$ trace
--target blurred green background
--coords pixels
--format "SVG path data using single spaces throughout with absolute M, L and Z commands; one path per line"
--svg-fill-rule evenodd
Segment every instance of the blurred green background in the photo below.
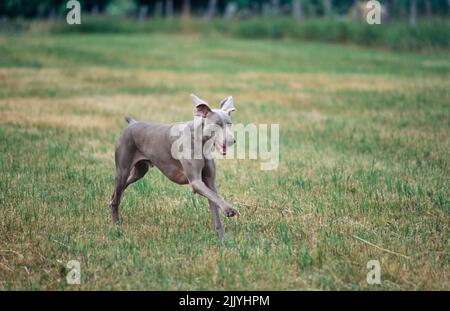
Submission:
M 366 1 L 352 0 L 171 0 L 80 0 L 82 20 L 81 25 L 67 25 L 65 18 L 68 11 L 66 7 L 67 1 L 61 0 L 5 0 L 0 3 L 0 31 L 9 32 L 36 30 L 41 32 L 126 33 L 144 32 L 187 33 L 221 33 L 236 37 L 249 38 L 291 38 L 297 40 L 308 40 L 351 43 L 405 50 L 416 50 L 445 49 L 449 47 L 450 29 L 449 24 L 450 0 L 387 0 L 379 1 L 381 5 L 381 25 L 369 25 L 366 21 L 367 12 Z

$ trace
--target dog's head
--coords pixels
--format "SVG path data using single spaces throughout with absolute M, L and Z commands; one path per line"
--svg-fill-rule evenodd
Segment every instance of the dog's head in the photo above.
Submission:
M 219 103 L 220 109 L 211 109 L 208 103 L 199 98 L 195 94 L 190 94 L 195 104 L 193 111 L 194 116 L 201 117 L 203 118 L 203 139 L 212 139 L 214 146 L 221 155 L 225 155 L 227 152 L 229 147 L 235 143 L 235 139 L 232 130 L 231 112 L 235 110 L 232 96 L 228 96 Z

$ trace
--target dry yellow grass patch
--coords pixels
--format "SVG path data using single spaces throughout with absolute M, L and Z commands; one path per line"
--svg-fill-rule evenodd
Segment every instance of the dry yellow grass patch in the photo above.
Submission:
M 323 91 L 352 90 L 370 91 L 375 90 L 393 90 L 405 84 L 404 80 L 400 81 L 394 77 L 390 76 L 351 74 L 297 73 L 242 73 L 237 76 L 244 79 L 257 79 L 259 83 L 263 82 L 264 83 L 281 83 L 295 90 L 317 89 Z
M 197 87 L 203 87 L 204 89 L 208 89 L 212 87 L 218 87 L 223 80 L 216 77 L 218 76 L 205 73 L 189 73 L 157 70 L 129 69 L 116 69 L 100 67 L 90 67 L 76 72 L 75 77 L 80 80 L 95 83 L 101 83 L 105 85 L 105 87 L 124 86 L 132 86 L 137 87 L 141 86 L 152 87 L 159 86 L 168 87 L 175 87 L 188 84 Z
M 22 113 L 12 112 L 13 113 L 3 114 L 0 119 L 0 123 L 27 125 L 49 127 L 69 127 L 82 129 L 83 128 L 106 128 L 110 127 L 113 123 L 110 118 L 95 116 L 67 116 L 47 115 L 33 116 Z
M 113 123 L 114 119 L 104 115 L 93 112 L 90 107 L 86 107 L 83 100 L 77 102 L 72 99 L 50 99 L 29 98 L 23 99 L 0 100 L 0 108 L 2 112 L 0 116 L 0 123 L 38 126 L 69 127 L 81 129 L 84 128 L 109 128 Z M 76 113 L 78 108 L 83 109 L 81 113 Z
M 37 69 L 33 68 L 0 68 L 0 85 L 6 90 L 13 90 L 26 92 L 35 91 L 45 91 L 49 89 L 53 89 L 62 90 L 69 93 L 89 88 L 89 84 L 79 79 L 75 79 L 74 75 L 64 69 L 48 68 Z
M 156 122 L 174 122 L 180 120 L 180 110 L 185 110 L 186 115 L 190 115 L 191 109 L 191 103 L 189 98 L 183 100 L 181 96 L 176 97 L 170 96 L 115 95 L 111 96 L 101 96 L 66 98 L 67 99 L 55 98 L 46 99 L 38 98 L 23 98 L 0 100 L 0 108 L 2 112 L 0 116 L 0 123 L 15 124 L 25 124 L 33 126 L 39 125 L 46 126 L 84 128 L 108 128 L 125 125 L 123 118 L 126 115 L 130 115 L 139 120 L 148 120 Z

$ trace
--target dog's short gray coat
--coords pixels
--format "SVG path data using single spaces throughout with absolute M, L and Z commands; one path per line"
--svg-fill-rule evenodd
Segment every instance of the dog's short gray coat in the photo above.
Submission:
M 220 219 L 219 208 L 229 217 L 236 215 L 237 211 L 218 194 L 215 183 L 215 163 L 213 157 L 203 157 L 199 159 L 175 159 L 170 152 L 176 137 L 171 136 L 171 129 L 174 125 L 159 124 L 136 121 L 126 116 L 128 124 L 122 135 L 117 141 L 115 151 L 116 174 L 114 191 L 111 197 L 110 204 L 113 222 L 120 223 L 119 208 L 120 201 L 123 191 L 131 184 L 143 177 L 151 167 L 155 166 L 167 177 L 172 181 L 178 184 L 190 184 L 195 192 L 207 198 L 214 218 L 217 235 L 222 239 L 225 235 L 224 229 Z M 226 133 L 227 126 L 231 124 L 230 112 L 234 111 L 233 98 L 230 96 L 221 101 L 220 109 L 211 109 L 208 104 L 194 95 L 190 95 L 195 102 L 194 115 L 203 117 L 202 126 L 215 125 L 223 128 Z M 214 139 L 216 148 L 224 154 L 228 146 L 234 144 L 234 139 L 228 130 L 227 134 L 221 136 L 220 140 Z M 192 130 L 195 125 L 194 121 L 184 122 Z M 205 136 L 203 140 L 210 138 Z

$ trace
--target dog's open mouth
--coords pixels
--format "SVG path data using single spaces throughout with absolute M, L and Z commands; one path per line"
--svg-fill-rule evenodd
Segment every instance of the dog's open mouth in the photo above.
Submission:
M 215 146 L 217 152 L 222 155 L 226 155 L 227 151 L 227 150 L 226 146 L 223 146 L 217 143 L 214 143 L 214 147 Z

